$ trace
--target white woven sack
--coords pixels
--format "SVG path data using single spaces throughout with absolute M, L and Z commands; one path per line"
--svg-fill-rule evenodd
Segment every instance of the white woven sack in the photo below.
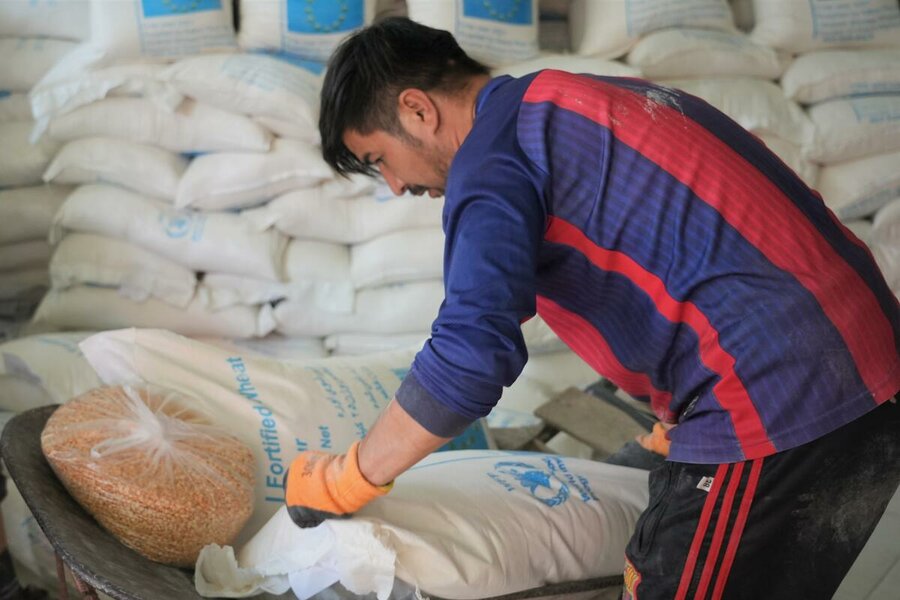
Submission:
M 47 135 L 52 139 L 65 142 L 88 137 L 111 137 L 159 147 L 173 152 L 188 153 L 238 151 L 266 152 L 273 141 L 269 132 L 245 116 L 232 113 L 188 99 L 173 110 L 168 110 L 150 99 L 117 97 L 100 100 L 51 119 L 47 128 Z
M 0 36 L 16 36 L 64 39 L 78 41 L 85 39 L 89 33 L 90 0 L 3 0 L 0 4 Z
M 49 279 L 46 267 L 40 268 L 33 268 L 16 271 L 0 272 L 0 300 L 8 300 L 22 297 L 36 290 L 49 287 Z
M 355 30 L 371 23 L 375 15 L 375 0 L 309 0 L 302 2 L 291 0 L 239 0 L 240 26 L 238 40 L 242 49 L 285 52 L 313 61 L 326 62 L 337 45 Z
M 900 150 L 900 95 L 872 96 L 834 100 L 814 105 L 808 111 L 814 127 L 814 135 L 810 143 L 804 147 L 804 155 L 809 159 L 820 163 L 829 164 Z
M 77 46 L 74 42 L 52 39 L 15 37 L 0 37 L 0 90 L 12 92 L 28 92 L 51 68 L 58 61 Z
M 44 240 L 35 240 L 5 245 L 0 245 L 0 271 L 11 271 L 42 267 L 46 268 L 50 259 L 50 245 Z
M 441 278 L 443 271 L 444 234 L 440 227 L 432 227 L 394 232 L 351 247 L 351 278 L 356 288 L 370 287 L 395 283 Z
M 232 4 L 226 0 L 199 0 L 181 3 L 163 0 L 91 0 L 91 43 L 113 56 L 121 58 L 144 56 L 176 57 L 236 47 L 233 21 Z
M 23 586 L 35 587 L 46 590 L 55 589 L 58 584 L 56 573 L 56 554 L 55 550 L 43 532 L 12 480 L 7 478 L 7 496 L 1 507 L 4 532 L 10 555 L 12 558 L 17 582 Z M 11 419 L 12 413 L 6 413 Z
M 151 99 L 156 105 L 170 112 L 184 101 L 184 96 L 177 92 L 172 85 L 159 79 L 165 64 L 149 62 L 103 66 L 108 60 L 93 46 L 80 46 L 77 50 L 69 54 L 52 69 L 29 93 L 32 111 L 37 122 L 35 137 L 43 134 L 51 118 L 66 114 L 78 108 L 108 97 L 143 97 Z
M 808 186 L 813 187 L 817 185 L 819 170 L 819 166 L 804 157 L 800 146 L 770 134 L 762 134 L 759 137 L 774 154 L 775 154 L 802 179 Z
M 0 123 L 12 121 L 32 121 L 32 116 L 29 99 L 27 94 L 19 92 L 11 92 L 0 91 Z
M 265 206 L 245 213 L 245 217 L 262 229 L 274 226 L 289 236 L 348 244 L 358 244 L 394 231 L 423 227 L 440 227 L 443 208 L 442 200 L 406 194 L 397 198 L 385 187 L 381 187 L 376 193 L 358 197 L 349 197 L 342 195 L 349 192 L 342 189 L 332 189 L 328 184 L 317 188 L 293 191 L 277 198 Z
M 287 335 L 312 336 L 317 337 L 340 333 L 376 333 L 380 334 L 413 333 L 430 330 L 431 325 L 444 298 L 444 289 L 441 280 L 406 283 L 359 290 L 356 295 L 354 312 L 350 314 L 331 313 L 315 309 L 304 303 L 289 301 L 282 302 L 275 307 L 275 316 L 278 332 Z
M 661 29 L 683 27 L 729 31 L 734 29 L 731 11 L 726 0 L 682 0 L 675 2 L 668 0 L 599 0 L 573 0 L 569 16 L 572 51 L 584 55 L 598 55 L 608 58 L 614 58 L 624 55 L 641 36 Z
M 900 298 L 900 194 L 897 199 L 885 206 L 875 215 L 870 240 L 874 256 L 888 284 L 895 294 Z
M 352 312 L 355 299 L 352 283 L 348 281 L 320 281 L 310 280 L 295 282 L 282 282 L 257 279 L 236 275 L 212 273 L 205 275 L 201 291 L 210 309 L 219 309 L 242 304 L 261 304 L 288 299 L 317 310 L 328 312 L 345 313 Z
M 42 140 L 33 145 L 29 140 L 30 134 L 34 123 L 30 121 L 0 122 L 0 180 L 0 187 L 10 187 L 29 186 L 41 183 L 41 176 L 59 148 L 61 144 L 48 140 Z
M 585 73 L 597 75 L 625 77 L 637 77 L 641 75 L 639 70 L 622 63 L 598 58 L 563 54 L 545 54 L 537 58 L 496 68 L 492 72 L 494 76 L 505 75 L 510 75 L 514 77 L 519 77 L 545 69 L 552 69 L 561 70 L 573 73 Z
M 706 101 L 730 117 L 746 129 L 757 134 L 769 134 L 801 146 L 807 143 L 812 134 L 812 124 L 801 108 L 795 103 L 785 98 L 780 88 L 774 83 L 755 79 L 720 78 L 716 79 L 684 79 L 667 81 L 666 85 L 681 89 Z
M 900 196 L 900 150 L 895 152 L 827 166 L 821 169 L 818 181 L 818 189 L 827 205 L 843 220 L 850 220 L 865 217 L 876 213 L 879 209 Z
M 43 181 L 61 184 L 88 184 L 101 182 L 115 184 L 142 194 L 171 202 L 175 199 L 178 183 L 188 163 L 187 159 L 180 155 L 159 148 L 125 140 L 105 137 L 93 137 L 75 140 L 64 145 L 43 174 Z
M 328 354 L 320 338 L 311 338 L 285 337 L 274 333 L 262 338 L 237 339 L 202 337 L 193 338 L 200 342 L 221 348 L 233 354 L 256 356 L 281 360 L 302 360 L 326 357 Z
M 335 356 L 351 356 L 380 353 L 406 349 L 417 350 L 421 349 L 424 343 L 430 336 L 430 331 L 424 331 L 419 333 L 389 334 L 345 333 L 329 335 L 324 340 L 324 346 Z
M 407 0 L 409 18 L 430 27 L 451 32 L 459 44 L 470 56 L 491 66 L 495 66 L 523 61 L 539 55 L 538 30 L 539 14 L 536 0 Z
M 90 233 L 125 240 L 195 271 L 228 273 L 275 280 L 281 279 L 286 238 L 275 231 L 258 232 L 236 213 L 214 213 L 204 214 L 174 209 L 169 205 L 114 186 L 90 185 L 80 187 L 70 195 L 56 216 L 50 242 L 57 242 L 68 231 Z
M 63 403 L 76 396 L 101 385 L 100 380 L 84 358 L 77 344 L 91 333 L 54 333 L 23 337 L 0 345 L 0 409 L 19 412 L 50 403 Z M 12 389 L 28 391 L 28 386 L 33 386 L 27 394 L 11 394 Z
M 331 520 L 316 529 L 294 527 L 285 507 L 236 555 L 231 547 L 207 546 L 198 559 L 195 582 L 200 593 L 209 596 L 248 596 L 264 590 L 277 595 L 291 588 L 298 597 L 308 597 L 337 581 L 354 594 L 375 593 L 380 600 L 387 600 L 395 589 L 394 577 L 418 588 L 417 597 L 474 598 L 503 596 L 527 591 L 527 597 L 541 596 L 540 587 L 556 583 L 572 583 L 621 574 L 624 549 L 648 500 L 647 471 L 546 454 L 472 450 L 433 454 L 399 476 L 390 494 L 367 505 L 350 520 Z
M 314 187 L 326 180 L 334 177 L 334 173 L 323 159 L 319 148 L 298 140 L 276 139 L 268 153 L 223 152 L 196 157 L 189 165 L 180 182 L 175 203 L 178 208 L 189 207 L 202 210 L 229 210 L 257 205 L 289 190 Z
M 172 261 L 156 255 L 142 248 L 114 238 L 82 233 L 73 233 L 65 236 L 57 246 L 49 267 L 52 288 L 63 289 L 84 284 L 96 286 L 116 288 L 123 296 L 139 302 L 153 297 L 179 307 L 186 307 L 193 299 L 197 281 L 194 272 Z
M 195 56 L 178 61 L 164 72 L 163 77 L 182 93 L 203 102 L 234 112 L 260 117 L 269 117 L 293 123 L 307 132 L 305 141 L 314 142 L 318 141 L 318 109 L 321 78 L 318 74 L 286 61 L 268 55 L 252 54 L 216 54 L 205 56 Z
M 54 216 L 71 191 L 69 187 L 49 185 L 36 186 L 5 190 L 0 190 L 0 244 L 4 245 L 34 240 L 46 240 L 52 225 Z
M 254 513 L 236 543 L 240 545 L 256 532 L 284 503 L 282 484 L 284 472 L 298 451 L 308 449 L 340 452 L 364 436 L 399 387 L 413 358 L 412 352 L 348 359 L 319 359 L 292 361 L 260 358 L 256 353 L 243 353 L 211 346 L 164 331 L 130 329 L 99 334 L 82 343 L 81 347 L 88 361 L 107 385 L 144 382 L 175 390 L 193 397 L 198 409 L 216 419 L 216 425 L 224 427 L 253 450 L 257 463 L 257 486 Z
M 237 306 L 217 311 L 210 310 L 197 298 L 184 308 L 177 307 L 162 301 L 151 298 L 143 302 L 137 302 L 123 296 L 115 289 L 81 286 L 61 290 L 51 290 L 40 304 L 33 318 L 33 323 L 38 326 L 49 326 L 62 330 L 106 330 L 127 327 L 143 327 L 162 328 L 186 335 L 199 335 L 223 337 L 243 338 L 264 336 L 272 331 L 273 325 L 270 306 Z
M 774 80 L 779 78 L 789 63 L 790 56 L 752 42 L 745 33 L 682 28 L 661 30 L 649 34 L 638 42 L 627 55 L 628 64 L 640 70 L 647 79 L 696 78 L 723 76 L 732 77 L 749 77 Z
M 751 34 L 757 43 L 795 53 L 802 53 L 825 48 L 895 46 L 900 45 L 900 5 L 894 0 L 754 0 L 755 26 Z
M 883 49 L 881 50 L 830 50 L 809 53 L 798 57 L 787 70 L 781 80 L 781 85 L 786 96 L 804 104 L 810 104 L 841 97 L 882 93 L 895 94 L 900 93 L 900 49 Z

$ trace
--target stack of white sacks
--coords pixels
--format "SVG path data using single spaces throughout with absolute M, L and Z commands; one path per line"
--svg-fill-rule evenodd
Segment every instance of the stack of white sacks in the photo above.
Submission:
M 900 295 L 900 122 L 900 6 L 892 0 L 815 3 L 811 8 L 789 8 L 760 0 L 755 5 L 757 23 L 753 33 L 754 38 L 797 55 L 782 78 L 781 84 L 786 97 L 803 105 L 811 121 L 811 133 L 803 149 L 804 158 L 820 165 L 817 187 L 825 202 L 860 239 L 869 245 L 890 286 Z M 864 6 L 865 12 L 850 9 Z
M 64 196 L 64 190 L 42 185 L 41 175 L 58 147 L 49 140 L 32 146 L 28 141 L 33 125 L 27 94 L 31 89 L 57 61 L 74 48 L 87 34 L 86 0 L 59 3 L 40 0 L 6 0 L 0 4 L 0 143 L 0 319 L 6 324 L 0 334 L 0 340 L 9 332 L 14 333 L 17 323 L 30 315 L 48 285 L 47 265 L 50 253 L 46 240 L 52 216 Z

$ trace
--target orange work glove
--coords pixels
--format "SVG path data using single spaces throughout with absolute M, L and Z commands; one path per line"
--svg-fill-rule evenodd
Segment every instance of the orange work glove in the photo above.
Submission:
M 669 449 L 671 443 L 668 437 L 668 431 L 674 426 L 667 425 L 657 422 L 654 425 L 651 433 L 641 435 L 636 438 L 642 447 L 650 451 L 667 457 L 669 453 Z
M 392 483 L 382 486 L 374 486 L 362 475 L 358 463 L 359 442 L 355 442 L 344 456 L 315 451 L 303 451 L 292 462 L 284 480 L 285 499 L 290 517 L 300 527 L 315 527 L 328 518 L 346 518 L 376 498 L 384 495 L 392 488 Z

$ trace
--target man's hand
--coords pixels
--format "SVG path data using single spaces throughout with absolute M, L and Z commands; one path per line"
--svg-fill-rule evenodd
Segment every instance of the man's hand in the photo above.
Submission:
M 294 459 L 285 477 L 284 485 L 287 508 L 291 519 L 301 527 L 315 527 L 328 518 L 346 518 L 375 498 L 385 495 L 391 488 L 392 484 L 377 486 L 370 483 L 360 471 L 358 458 L 359 442 L 355 442 L 345 455 L 337 455 L 314 451 L 303 452 Z

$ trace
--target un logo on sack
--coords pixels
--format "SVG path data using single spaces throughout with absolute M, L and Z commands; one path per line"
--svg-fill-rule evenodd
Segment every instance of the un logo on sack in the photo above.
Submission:
M 533 24 L 532 4 L 531 0 L 463 0 L 463 16 L 468 17 L 482 19 L 517 25 L 529 25 Z
M 328 34 L 348 31 L 361 27 L 364 21 L 364 0 L 287 0 L 287 6 L 288 30 L 295 33 L 310 34 Z
M 221 0 L 141 0 L 143 14 L 145 18 L 182 15 L 191 13 L 218 10 L 221 10 Z
M 550 460 L 544 459 L 544 468 L 523 462 L 506 461 L 495 464 L 492 479 L 503 484 L 502 477 L 504 475 L 511 477 L 517 482 L 519 486 L 524 488 L 535 498 L 549 507 L 554 507 L 562 504 L 567 501 L 570 496 L 569 486 L 555 475 L 556 468 Z

